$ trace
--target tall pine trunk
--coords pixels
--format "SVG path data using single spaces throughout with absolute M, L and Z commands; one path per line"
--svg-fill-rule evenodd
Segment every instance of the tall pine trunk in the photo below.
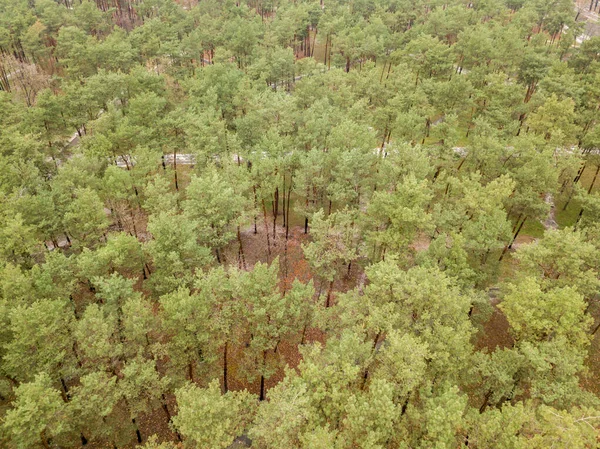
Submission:
M 502 252 L 498 261 L 502 261 L 508 249 L 512 248 L 512 247 L 522 228 L 528 218 L 529 217 L 525 216 L 515 232 L 514 236 L 509 244 L 505 246 Z
M 260 392 L 259 401 L 263 401 L 265 398 L 265 379 L 264 374 L 261 373 L 260 384 Z M 263 370 L 266 363 L 266 361 L 267 351 L 263 351 L 263 361 L 262 365 Z
M 266 236 L 267 244 L 267 252 L 268 258 L 267 256 L 267 261 L 270 262 L 271 249 L 269 233 L 267 218 L 266 206 L 265 203 L 264 198 L 262 201 L 263 211 L 264 223 Z
M 273 206 L 273 245 L 276 246 L 276 221 L 278 216 L 279 210 L 279 191 L 278 187 L 276 187 L 274 195 Z
M 175 149 L 174 148 L 173 155 L 174 159 L 173 163 L 174 171 L 174 178 L 175 186 L 177 191 L 179 190 L 178 183 L 177 163 L 177 159 L 176 158 L 177 154 L 177 150 Z
M 131 418 L 133 419 L 131 420 L 134 426 L 137 439 L 137 442 L 141 444 L 142 442 L 142 438 L 141 433 L 138 426 L 135 418 Z
M 286 239 L 287 241 L 289 235 L 290 219 L 290 204 L 291 198 L 292 186 L 293 182 L 291 177 L 288 192 L 287 199 L 286 214 L 286 218 L 287 216 L 286 223 Z
M 239 224 L 237 227 L 237 236 L 239 247 L 239 252 L 241 260 L 241 263 L 244 270 L 246 269 L 245 255 L 244 253 L 241 235 L 240 228 Z
M 224 346 L 223 359 L 223 379 L 224 393 L 227 393 L 228 389 L 228 365 L 227 360 L 228 346 L 228 342 L 226 341 Z
M 331 280 L 329 286 L 327 293 L 325 306 L 326 308 L 330 307 L 330 302 L 333 288 L 334 282 L 334 280 Z

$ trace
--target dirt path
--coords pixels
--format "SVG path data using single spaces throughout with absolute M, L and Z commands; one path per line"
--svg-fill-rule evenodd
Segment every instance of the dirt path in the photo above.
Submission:
M 551 193 L 547 193 L 545 197 L 545 202 L 550 205 L 550 209 L 547 216 L 545 220 L 541 221 L 542 225 L 544 226 L 545 230 L 554 230 L 558 229 L 558 225 L 555 218 L 556 208 L 554 201 L 553 195 Z

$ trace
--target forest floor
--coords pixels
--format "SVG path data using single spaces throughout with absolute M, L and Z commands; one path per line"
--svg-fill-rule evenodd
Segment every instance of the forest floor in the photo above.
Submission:
M 324 302 L 327 288 L 319 279 L 314 279 L 303 253 L 302 244 L 310 242 L 310 234 L 304 234 L 301 217 L 292 210 L 288 240 L 285 236 L 285 229 L 282 225 L 282 217 L 278 216 L 274 237 L 272 216 L 268 216 L 266 224 L 262 216 L 257 217 L 256 234 L 253 222 L 240 230 L 244 257 L 242 261 L 237 240 L 233 242 L 223 251 L 226 263 L 248 270 L 258 262 L 269 263 L 279 257 L 282 289 L 289 289 L 294 279 L 304 282 L 313 281 L 317 294 L 314 301 Z M 546 201 L 553 206 L 546 220 L 539 221 L 529 220 L 502 263 L 500 280 L 510 278 L 519 269 L 513 255 L 515 250 L 523 245 L 529 244 L 542 237 L 546 229 L 562 228 L 574 225 L 581 209 L 576 200 L 571 200 L 564 211 L 565 195 L 554 198 L 546 196 Z M 506 318 L 497 306 L 501 300 L 501 293 L 493 285 L 489 290 L 491 312 L 480 324 L 480 329 L 474 341 L 475 348 L 492 351 L 496 348 L 510 347 L 513 343 Z M 155 433 L 162 439 L 176 441 L 176 436 L 168 427 L 165 412 L 160 406 L 151 413 L 139 415 L 139 428 L 145 439 Z M 585 388 L 596 394 L 600 395 L 600 332 L 592 340 L 587 364 L 590 374 L 581 381 Z M 348 276 L 344 276 L 334 283 L 332 303 L 334 303 L 336 294 L 347 291 L 364 282 L 364 273 L 360 264 L 356 263 Z M 238 367 L 230 363 L 229 386 L 231 390 L 247 390 L 255 394 L 259 393 L 259 378 L 249 379 L 238 373 Z M 297 342 L 281 342 L 278 350 L 289 367 L 296 369 L 302 358 Z M 183 189 L 189 182 L 192 166 L 178 166 L 178 188 Z M 305 342 L 325 342 L 325 334 L 315 329 L 307 329 Z M 283 379 L 284 369 L 280 369 L 265 381 L 266 392 Z M 411 246 L 416 252 L 425 251 L 429 246 L 429 238 L 420 235 Z M 583 188 L 588 188 L 592 181 L 595 170 L 589 168 L 584 173 L 580 182 Z M 174 397 L 167 397 L 170 413 L 177 413 Z M 600 307 L 596 306 L 591 311 L 597 324 L 600 320 Z M 236 354 L 241 348 L 231 348 L 229 361 L 237 359 Z M 126 228 L 130 228 L 129 218 L 124 215 L 123 220 Z M 107 447 L 89 443 L 90 449 Z M 138 226 L 140 233 L 146 226 L 142 221 Z M 265 227 L 268 231 L 269 241 L 267 245 Z M 315 49 L 315 59 L 318 54 L 318 45 Z M 167 168 L 173 175 L 172 168 Z
M 575 9 L 578 14 L 578 21 L 586 23 L 584 30 L 584 36 L 588 37 L 599 36 L 600 34 L 600 9 L 590 10 L 590 0 L 575 0 Z
M 281 224 L 283 218 L 279 217 L 275 230 L 275 239 L 273 239 L 273 225 L 272 218 L 266 223 L 269 234 L 269 245 L 267 245 L 264 220 L 258 217 L 256 234 L 253 224 L 240 230 L 244 257 L 244 262 L 240 257 L 238 241 L 233 241 L 223 252 L 227 263 L 242 268 L 249 269 L 258 262 L 269 263 L 279 256 L 282 289 L 288 289 L 295 278 L 302 282 L 313 281 L 316 289 L 315 301 L 324 302 L 327 286 L 323 286 L 312 274 L 303 253 L 302 244 L 310 242 L 310 234 L 305 234 L 302 226 L 295 225 L 290 227 L 288 239 L 285 238 L 285 229 Z M 501 294 L 497 288 L 491 287 L 489 291 L 491 311 L 482 321 L 474 342 L 475 347 L 479 350 L 486 348 L 490 352 L 497 348 L 511 347 L 513 343 L 506 318 L 498 308 Z M 163 440 L 177 441 L 176 436 L 169 428 L 164 410 L 158 406 L 152 413 L 140 415 L 138 421 L 144 440 L 151 435 L 156 434 Z M 238 372 L 238 367 L 231 362 L 237 359 L 236 354 L 242 348 L 232 348 L 228 358 L 230 374 L 228 383 L 231 390 L 247 390 L 254 394 L 258 395 L 260 387 L 260 378 L 248 379 Z M 596 394 L 600 394 L 600 337 L 596 336 L 592 343 L 588 362 L 589 376 L 582 381 L 585 387 Z M 359 263 L 353 265 L 349 276 L 344 276 L 335 282 L 332 304 L 335 302 L 335 295 L 354 288 L 364 280 L 364 273 Z M 299 341 L 281 343 L 278 349 L 289 368 L 296 368 L 302 360 L 298 345 Z M 517 267 L 511 252 L 505 259 L 502 277 L 512 276 Z M 315 329 L 307 329 L 305 342 L 325 342 L 325 334 Z M 284 369 L 282 368 L 265 381 L 266 392 L 284 378 Z M 429 245 L 429 239 L 421 235 L 411 246 L 417 252 L 426 250 Z M 513 249 L 533 242 L 536 238 L 525 234 L 518 237 Z M 176 413 L 175 397 L 171 396 L 167 398 L 171 415 Z M 593 311 L 596 319 L 600 319 L 600 307 Z M 90 444 L 90 449 L 108 447 Z M 296 216 L 291 222 L 298 221 Z M 135 447 L 131 445 L 122 448 Z

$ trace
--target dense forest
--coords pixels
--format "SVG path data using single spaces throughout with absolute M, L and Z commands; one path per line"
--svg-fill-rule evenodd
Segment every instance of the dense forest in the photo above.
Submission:
M 597 19 L 598 1 L 529 0 L 0 0 L 0 447 L 11 449 L 103 448 L 408 449 L 496 449 L 597 448 L 600 441 L 600 38 L 584 35 L 585 20 Z

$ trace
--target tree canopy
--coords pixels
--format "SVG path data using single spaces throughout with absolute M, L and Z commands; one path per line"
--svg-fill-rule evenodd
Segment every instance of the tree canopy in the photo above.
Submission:
M 600 439 L 600 156 L 600 36 L 594 36 L 599 2 L 563 0 L 0 0 L 0 446 L 10 449 L 109 448 L 403 449 L 468 447 L 479 449 L 596 448 Z

